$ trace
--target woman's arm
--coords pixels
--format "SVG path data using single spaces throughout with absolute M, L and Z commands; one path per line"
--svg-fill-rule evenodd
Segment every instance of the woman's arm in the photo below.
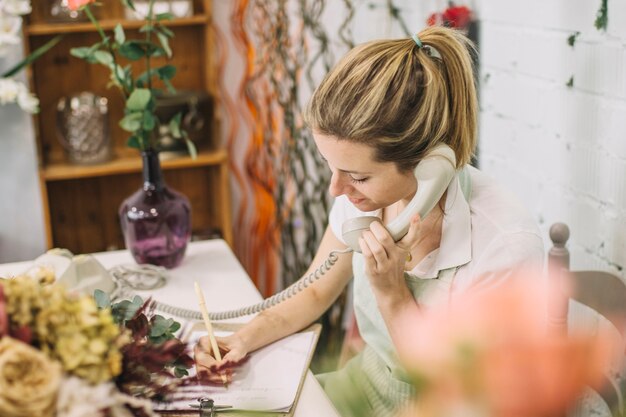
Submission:
M 319 280 L 283 302 L 262 312 L 256 317 L 231 336 L 218 339 L 219 344 L 227 353 L 223 356 L 222 364 L 236 363 L 242 360 L 248 353 L 304 328 L 318 318 L 337 298 L 352 277 L 351 254 L 340 254 L 336 263 Z M 334 234 L 328 226 L 317 252 L 306 274 L 316 270 L 327 258 L 329 253 L 333 250 L 341 250 L 347 247 Z M 209 371 L 217 364 L 207 352 L 210 352 L 208 340 L 204 337 L 200 342 L 200 346 L 196 347 L 196 364 L 200 370 Z

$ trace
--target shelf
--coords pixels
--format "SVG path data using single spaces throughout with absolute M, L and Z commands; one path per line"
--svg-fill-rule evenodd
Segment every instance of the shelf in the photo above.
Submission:
M 25 30 L 29 36 L 36 36 L 51 35 L 67 33 L 96 32 L 96 29 L 91 22 L 85 22 L 57 23 L 36 23 L 27 26 Z M 194 16 L 183 18 L 177 18 L 173 20 L 160 22 L 165 26 L 173 27 L 178 26 L 184 26 L 205 25 L 209 20 L 208 15 L 194 15 Z M 145 25 L 145 20 L 127 20 L 106 19 L 98 21 L 103 30 L 112 30 L 120 22 L 124 29 L 138 29 Z
M 133 157 L 128 157 L 118 158 L 103 164 L 93 165 L 79 165 L 66 163 L 50 164 L 42 169 L 41 174 L 44 180 L 48 182 L 85 178 L 99 177 L 141 172 L 142 168 L 142 158 L 138 155 Z M 199 152 L 196 160 L 188 156 L 183 156 L 172 159 L 161 159 L 161 166 L 163 170 L 200 167 L 220 164 L 227 160 L 227 155 L 225 150 L 221 149 L 216 151 Z

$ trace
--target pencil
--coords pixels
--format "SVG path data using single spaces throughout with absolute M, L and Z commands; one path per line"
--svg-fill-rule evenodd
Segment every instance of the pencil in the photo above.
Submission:
M 200 310 L 202 315 L 206 330 L 208 334 L 213 352 L 214 356 L 218 362 L 222 360 L 218 345 L 214 335 L 210 319 L 207 310 L 204 297 L 199 285 L 196 281 L 194 283 L 195 290 L 199 301 Z M 222 380 L 224 387 L 228 389 L 228 382 L 226 377 L 223 373 L 219 373 Z

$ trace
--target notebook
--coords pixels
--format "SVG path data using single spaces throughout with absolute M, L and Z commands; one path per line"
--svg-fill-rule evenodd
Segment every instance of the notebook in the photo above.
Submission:
M 249 360 L 237 369 L 232 382 L 228 387 L 192 385 L 182 387 L 169 397 L 167 402 L 155 402 L 153 405 L 156 412 L 169 415 L 198 415 L 198 409 L 191 406 L 199 406 L 198 398 L 211 398 L 217 406 L 231 406 L 220 413 L 235 417 L 245 412 L 254 411 L 254 416 L 292 416 L 319 336 L 321 325 L 317 324 L 302 331 L 277 341 L 250 354 Z M 195 343 L 200 336 L 205 336 L 206 332 L 200 331 L 193 334 L 190 339 L 190 343 Z

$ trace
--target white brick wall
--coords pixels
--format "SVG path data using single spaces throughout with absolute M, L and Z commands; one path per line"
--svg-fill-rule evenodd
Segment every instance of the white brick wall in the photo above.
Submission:
M 549 248 L 548 230 L 551 223 L 565 221 L 571 228 L 570 248 L 573 268 L 595 268 L 613 271 L 626 278 L 626 0 L 609 1 L 609 27 L 605 33 L 592 27 L 600 0 L 535 0 L 523 2 L 511 0 L 483 0 L 479 6 L 481 22 L 481 83 L 480 158 L 481 168 L 515 191 L 530 209 L 540 224 Z M 567 44 L 567 38 L 576 32 L 580 33 L 573 48 Z M 575 82 L 572 88 L 566 85 L 571 76 Z

